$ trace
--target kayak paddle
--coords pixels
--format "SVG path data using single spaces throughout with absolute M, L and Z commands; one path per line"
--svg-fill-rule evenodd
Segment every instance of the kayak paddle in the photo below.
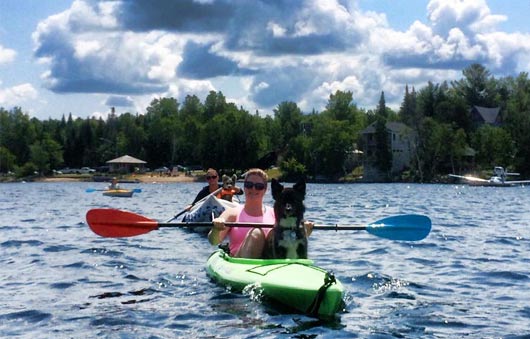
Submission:
M 97 191 L 108 191 L 108 189 L 101 189 L 90 188 L 86 189 L 87 194 L 88 193 L 91 193 Z M 142 189 L 138 188 L 132 189 L 132 191 L 136 193 L 141 193 L 142 191 Z M 120 189 L 124 189 L 126 188 L 122 188 Z
M 162 227 L 199 227 L 212 226 L 212 222 L 186 222 L 162 223 L 152 219 L 130 212 L 116 209 L 92 209 L 88 211 L 86 216 L 87 222 L 94 233 L 104 237 L 129 237 L 144 234 Z M 424 239 L 429 233 L 431 229 L 431 221 L 427 216 L 411 214 L 388 217 L 367 225 L 362 226 L 346 225 L 314 225 L 313 230 L 365 230 L 369 233 L 386 239 L 397 240 L 414 241 Z M 274 225 L 268 224 L 242 223 L 225 223 L 229 227 L 271 227 Z

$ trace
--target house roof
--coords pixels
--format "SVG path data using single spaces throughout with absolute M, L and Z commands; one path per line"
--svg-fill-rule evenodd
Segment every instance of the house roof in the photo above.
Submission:
M 404 131 L 407 131 L 411 129 L 406 125 L 400 122 L 396 122 L 392 121 L 391 122 L 387 122 L 385 125 L 386 129 L 398 134 Z M 376 122 L 374 122 L 371 124 L 362 131 L 362 134 L 371 134 L 375 133 L 375 128 Z
M 146 164 L 146 162 L 142 160 L 138 159 L 128 155 L 125 155 L 108 161 L 105 163 L 114 164 Z
M 483 119 L 486 123 L 493 124 L 496 122 L 500 111 L 500 107 L 489 108 L 485 107 L 477 106 L 473 106 L 473 107 L 476 111 Z

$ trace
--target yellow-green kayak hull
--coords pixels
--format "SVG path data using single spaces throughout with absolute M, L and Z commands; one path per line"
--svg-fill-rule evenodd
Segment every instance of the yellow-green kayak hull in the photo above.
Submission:
M 318 317 L 332 317 L 343 308 L 343 302 L 344 288 L 340 281 L 327 271 L 314 265 L 312 260 L 306 259 L 248 259 L 231 257 L 221 250 L 217 250 L 209 258 L 206 265 L 206 269 L 209 276 L 219 283 L 236 291 L 242 291 L 247 285 L 254 285 L 261 290 L 264 296 L 269 300 L 287 307 L 298 312 Z

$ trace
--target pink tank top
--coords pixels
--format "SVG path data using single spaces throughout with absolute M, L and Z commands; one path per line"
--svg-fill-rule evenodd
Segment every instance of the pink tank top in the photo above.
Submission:
M 264 206 L 265 211 L 262 216 L 249 216 L 244 210 L 242 205 L 238 214 L 236 222 L 244 223 L 245 222 L 254 223 L 275 224 L 275 217 L 273 208 L 268 206 Z M 229 245 L 230 247 L 230 252 L 233 256 L 238 252 L 247 234 L 252 228 L 246 227 L 231 227 L 228 234 L 230 239 Z M 262 228 L 265 236 L 273 229 L 271 228 Z

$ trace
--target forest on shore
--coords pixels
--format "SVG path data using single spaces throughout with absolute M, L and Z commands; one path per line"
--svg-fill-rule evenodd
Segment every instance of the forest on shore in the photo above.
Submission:
M 377 148 L 371 160 L 385 175 L 385 181 L 433 182 L 443 175 L 488 169 L 499 165 L 530 177 L 530 81 L 525 71 L 514 77 L 494 78 L 486 68 L 479 64 L 473 64 L 462 71 L 462 78 L 456 81 L 429 84 L 419 89 L 406 87 L 400 109 L 395 111 L 386 106 L 383 90 L 376 108 L 370 109 L 357 108 L 352 92 L 338 91 L 331 93 L 324 111 L 302 112 L 295 102 L 283 101 L 275 107 L 272 115 L 262 116 L 228 102 L 221 92 L 211 91 L 203 102 L 195 95 L 188 95 L 182 103 L 171 97 L 153 99 L 144 114 L 126 112 L 118 115 L 113 113 L 106 119 L 88 117 L 74 119 L 72 113 L 59 119 L 42 120 L 31 118 L 20 106 L 10 109 L 0 108 L 0 174 L 13 173 L 17 178 L 34 174 L 49 175 L 53 170 L 65 167 L 102 166 L 109 160 L 125 154 L 147 161 L 149 168 L 174 165 L 210 167 L 228 171 L 244 170 L 253 167 L 278 166 L 285 179 L 301 175 L 337 180 L 362 170 L 363 160 L 352 159 L 353 152 L 363 149 L 362 131 L 371 124 L 375 124 Z M 391 173 L 392 154 L 385 124 L 391 121 L 402 122 L 411 128 L 415 136 L 414 153 L 409 167 L 399 173 Z M 499 124 L 477 124 L 470 111 L 473 106 L 500 108 Z M 470 160 L 469 149 L 475 152 Z

